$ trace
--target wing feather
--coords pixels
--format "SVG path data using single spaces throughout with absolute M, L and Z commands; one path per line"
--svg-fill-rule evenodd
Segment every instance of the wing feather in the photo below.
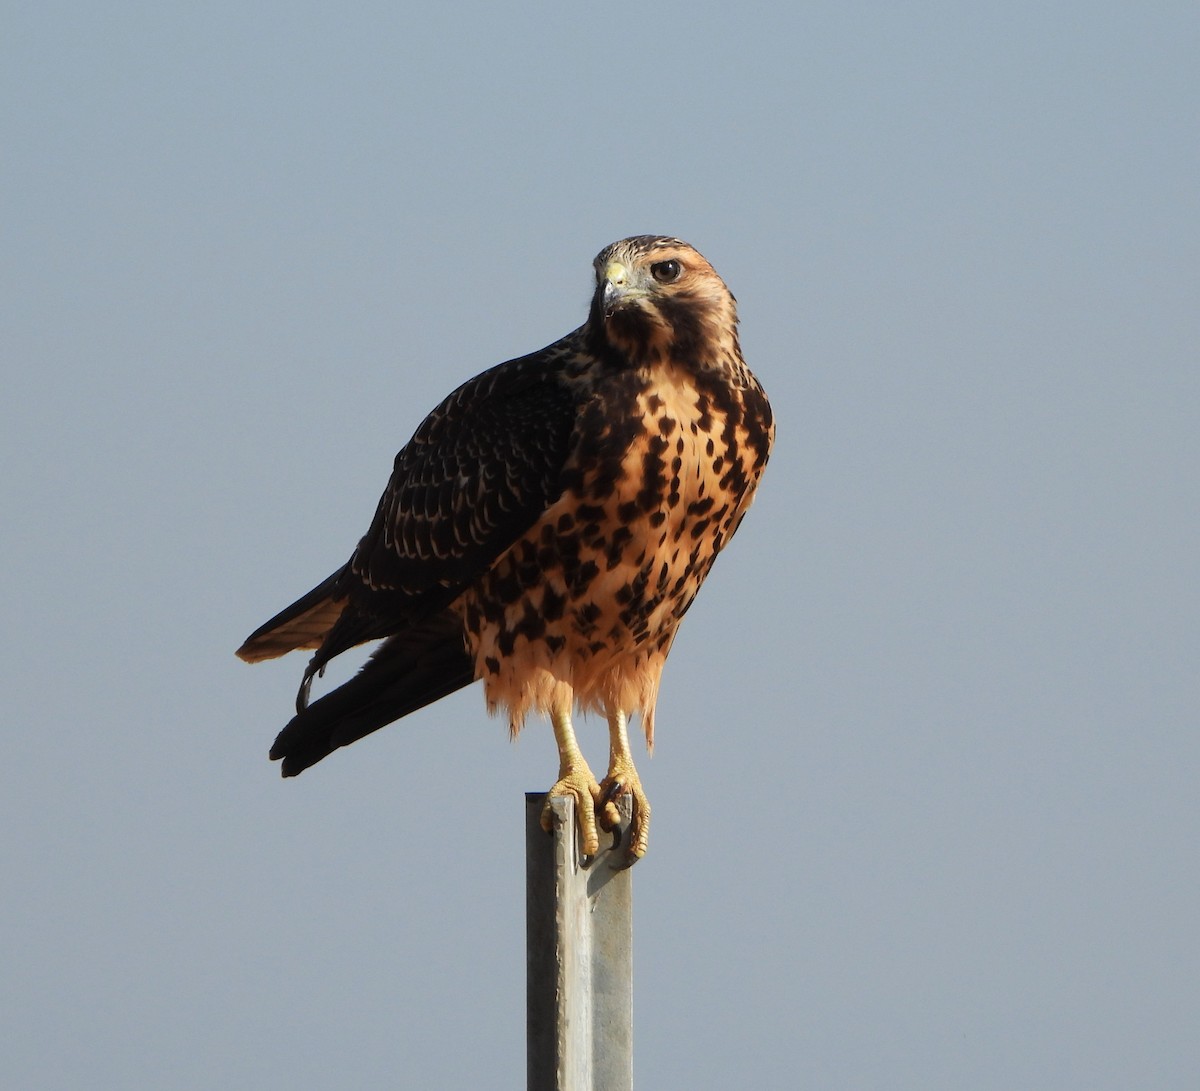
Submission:
M 563 491 L 562 475 L 578 413 L 576 388 L 562 380 L 562 363 L 574 350 L 578 331 L 545 350 L 501 364 L 464 383 L 430 413 L 395 459 L 393 471 L 370 526 L 341 575 L 334 593 L 347 604 L 310 662 L 305 684 L 335 655 L 361 642 L 390 636 L 448 606 L 545 512 Z

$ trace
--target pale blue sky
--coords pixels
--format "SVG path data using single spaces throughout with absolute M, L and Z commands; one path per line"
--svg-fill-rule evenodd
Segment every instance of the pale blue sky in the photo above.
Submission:
M 247 668 L 232 653 L 247 632 L 341 563 L 367 525 L 396 451 L 429 408 L 469 374 L 558 338 L 584 319 L 596 251 L 633 232 L 677 233 L 704 251 L 740 299 L 745 352 L 776 406 L 779 442 L 757 503 L 687 619 L 664 679 L 655 757 L 639 764 L 655 812 L 649 856 L 636 870 L 635 1073 L 641 1088 L 1189 1088 L 1200 1070 L 1200 883 L 1198 277 L 1200 262 L 1200 16 L 1194 4 L 674 4 L 534 5 L 234 4 L 8 4 L 0 47 L 0 296 L 4 758 L 0 762 L 1 1084 L 34 1088 L 523 1087 L 524 1081 L 523 791 L 548 787 L 557 767 L 550 731 L 535 723 L 514 746 L 471 688 L 283 783 L 265 752 L 287 715 L 303 660 Z M 583 746 L 601 764 L 604 725 L 588 723 Z

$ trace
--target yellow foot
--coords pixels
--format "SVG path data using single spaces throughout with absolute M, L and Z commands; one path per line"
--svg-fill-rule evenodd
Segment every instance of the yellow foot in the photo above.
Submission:
M 589 768 L 584 764 L 569 769 L 550 789 L 541 816 L 541 827 L 548 832 L 553 831 L 553 814 L 549 799 L 558 796 L 572 796 L 575 800 L 575 809 L 580 838 L 580 848 L 583 855 L 594 856 L 599 852 L 599 841 L 597 821 L 598 811 L 605 828 L 610 830 L 620 817 L 613 802 L 601 802 L 601 790 Z
M 601 817 L 601 822 L 605 829 L 612 829 L 618 820 L 615 815 L 610 817 L 609 811 L 615 811 L 614 800 L 628 793 L 632 798 L 632 813 L 629 843 L 629 853 L 631 860 L 641 859 L 647 850 L 651 808 L 643 790 L 637 773 L 631 762 L 616 761 L 599 786 L 601 801 L 607 805 Z

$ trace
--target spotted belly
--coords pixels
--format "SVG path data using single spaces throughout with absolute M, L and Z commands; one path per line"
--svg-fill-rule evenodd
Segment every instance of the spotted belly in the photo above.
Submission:
M 640 713 L 648 741 L 652 741 L 654 707 L 663 666 L 679 623 L 752 497 L 752 476 L 732 466 L 728 442 L 718 456 L 712 436 L 723 424 L 693 389 L 673 398 L 643 394 L 639 408 L 643 431 L 615 460 L 596 459 L 575 483 L 457 604 L 490 710 L 507 709 L 511 730 L 518 731 L 529 711 L 548 712 L 557 704 Z

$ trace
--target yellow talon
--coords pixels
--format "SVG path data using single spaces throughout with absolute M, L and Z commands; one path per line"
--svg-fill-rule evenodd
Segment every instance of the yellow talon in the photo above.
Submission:
M 615 799 L 628 793 L 632 798 L 632 811 L 629 841 L 629 855 L 639 860 L 647 851 L 651 808 L 635 770 L 630 766 L 628 770 L 609 774 L 600 784 L 601 797 Z M 600 822 L 605 829 L 612 829 L 616 824 L 616 817 L 609 819 L 608 810 L 616 811 L 615 804 L 610 802 Z
M 548 832 L 553 831 L 553 812 L 550 800 L 558 796 L 574 798 L 576 818 L 580 836 L 580 850 L 583 855 L 594 856 L 599 852 L 599 842 L 596 811 L 600 788 L 586 763 L 581 760 L 569 768 L 550 789 L 541 816 L 541 826 Z

